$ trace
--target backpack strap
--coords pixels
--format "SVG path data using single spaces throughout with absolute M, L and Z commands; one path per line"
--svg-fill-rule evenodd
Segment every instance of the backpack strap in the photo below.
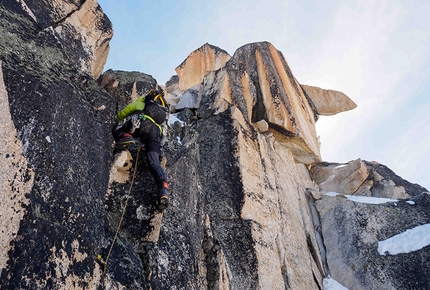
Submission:
M 157 123 L 156 123 L 154 119 L 149 116 L 145 114 L 141 114 L 140 117 L 142 120 L 146 120 L 147 119 L 154 123 L 159 129 L 160 131 L 160 135 L 162 135 L 162 127 Z

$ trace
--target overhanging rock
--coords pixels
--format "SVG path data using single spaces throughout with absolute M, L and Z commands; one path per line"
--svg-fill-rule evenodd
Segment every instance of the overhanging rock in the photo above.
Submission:
M 327 116 L 334 115 L 338 113 L 351 110 L 357 107 L 357 106 L 348 96 L 341 92 L 333 90 L 328 90 L 313 86 L 301 85 L 302 88 L 307 95 L 311 100 L 315 106 L 316 110 L 319 115 L 323 115 Z

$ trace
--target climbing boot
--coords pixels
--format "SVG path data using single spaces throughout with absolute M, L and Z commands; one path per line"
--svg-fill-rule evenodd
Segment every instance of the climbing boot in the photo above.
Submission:
M 168 196 L 169 198 L 168 186 L 167 182 L 163 182 L 163 187 L 159 189 L 159 201 L 158 208 L 161 210 L 163 210 L 167 208 L 168 206 Z
M 161 210 L 163 210 L 167 208 L 168 206 L 168 196 L 161 196 L 158 207 Z

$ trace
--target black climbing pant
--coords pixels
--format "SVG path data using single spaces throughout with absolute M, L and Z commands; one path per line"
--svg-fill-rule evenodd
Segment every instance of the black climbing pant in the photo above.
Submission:
M 164 183 L 167 182 L 167 176 L 160 163 L 161 145 L 161 133 L 159 127 L 149 120 L 147 119 L 141 121 L 140 128 L 136 129 L 132 136 L 135 138 L 140 138 L 141 142 L 145 145 L 145 152 L 146 150 L 148 164 L 151 174 L 155 180 L 159 191 L 164 187 Z M 124 133 L 129 133 L 132 127 L 132 122 L 128 120 L 123 126 L 118 129 L 113 131 L 113 136 L 116 142 L 117 141 L 124 137 Z

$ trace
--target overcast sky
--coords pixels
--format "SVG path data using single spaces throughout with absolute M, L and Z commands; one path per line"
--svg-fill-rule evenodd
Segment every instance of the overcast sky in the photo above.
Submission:
M 113 23 L 114 37 L 110 43 L 111 49 L 105 69 L 139 71 L 152 75 L 162 86 L 175 73 L 174 69 L 193 51 L 207 42 L 224 49 L 232 56 L 236 49 L 246 44 L 261 41 L 268 41 L 283 53 L 299 83 L 342 91 L 358 104 L 358 108 L 331 117 L 321 117 L 317 124 L 317 132 L 320 137 L 322 159 L 331 162 L 347 162 L 359 158 L 384 164 L 397 174 L 411 182 L 420 184 L 430 190 L 430 22 L 429 17 L 430 1 L 399 0 L 381 1 L 333 1 L 239 0 L 197 1 L 161 0 L 153 1 L 131 0 L 124 1 L 110 0 L 99 0 L 100 5 Z

